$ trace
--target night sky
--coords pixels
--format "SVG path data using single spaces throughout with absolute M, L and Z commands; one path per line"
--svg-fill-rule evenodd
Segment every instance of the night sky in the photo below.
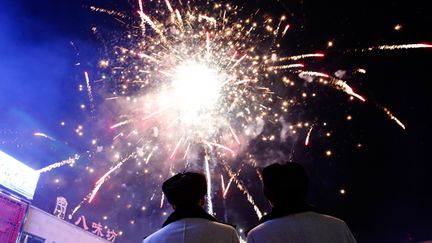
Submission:
M 253 12 L 259 8 L 262 14 L 277 16 L 285 14 L 291 27 L 281 44 L 284 55 L 321 52 L 327 56 L 307 63 L 315 70 L 332 74 L 339 70 L 347 70 L 346 80 L 359 93 L 365 96 L 368 102 L 347 102 L 347 95 L 333 89 L 313 87 L 320 97 L 294 109 L 299 114 L 292 122 L 303 119 L 329 123 L 328 127 L 318 126 L 311 136 L 311 146 L 304 147 L 305 130 L 300 138 L 287 142 L 263 143 L 253 139 L 249 144 L 249 151 L 257 160 L 258 170 L 268 163 L 291 159 L 305 165 L 311 177 L 309 201 L 325 212 L 345 220 L 359 242 L 418 242 L 432 239 L 431 223 L 432 215 L 432 166 L 429 160 L 432 105 L 429 86 L 432 49 L 355 51 L 373 46 L 395 44 L 432 43 L 431 32 L 432 17 L 424 1 L 377 1 L 373 2 L 325 1 L 235 1 L 244 7 L 244 12 Z M 108 49 L 127 28 L 113 16 L 91 11 L 90 5 L 117 11 L 137 20 L 137 1 L 51 1 L 19 1 L 5 0 L 0 10 L 0 148 L 33 168 L 38 169 L 77 154 L 83 155 L 74 167 L 64 166 L 41 175 L 33 204 L 52 214 L 57 196 L 65 196 L 69 203 L 67 215 L 91 191 L 96 180 L 110 168 L 101 155 L 86 151 L 94 151 L 91 142 L 93 136 L 105 134 L 104 142 L 112 138 L 113 132 L 107 128 L 113 123 L 109 110 L 98 114 L 109 114 L 104 118 L 95 117 L 88 109 L 81 109 L 80 104 L 88 104 L 87 92 L 79 92 L 79 85 L 85 85 L 84 71 L 89 72 L 93 81 L 101 74 L 98 62 L 110 54 Z M 103 185 L 94 203 L 85 205 L 73 216 L 72 223 L 81 215 L 85 215 L 88 221 L 98 222 L 123 233 L 115 242 L 138 242 L 145 236 L 159 228 L 169 210 L 169 205 L 159 209 L 159 199 L 148 202 L 153 193 L 160 198 L 160 189 L 157 185 L 166 178 L 148 182 L 144 176 L 135 174 L 133 167 L 129 164 Z M 228 198 L 222 203 L 220 196 L 215 196 L 215 210 L 219 219 L 226 220 L 245 230 L 255 225 L 258 219 L 244 195 L 233 184 Z M 246 164 L 239 177 L 252 195 L 261 211 L 268 211 L 270 207 L 260 192 L 261 186 L 254 168 Z M 95 104 L 103 104 L 104 90 L 112 89 L 109 84 L 93 84 Z M 383 112 L 382 107 L 386 107 L 406 125 L 405 131 Z M 75 129 L 80 124 L 84 124 L 84 136 L 77 136 Z M 43 132 L 54 139 L 33 136 L 34 132 Z M 154 191 L 142 191 L 148 183 L 154 183 Z M 351 74 L 358 68 L 366 69 L 365 75 Z M 236 171 L 243 166 L 235 164 L 232 168 Z M 269 124 L 264 131 L 275 129 Z M 215 168 L 215 174 L 221 173 L 221 168 Z M 272 162 L 269 154 L 279 159 Z M 331 157 L 324 153 L 331 149 Z M 97 171 L 89 173 L 90 166 Z M 144 9 L 150 14 L 153 9 Z

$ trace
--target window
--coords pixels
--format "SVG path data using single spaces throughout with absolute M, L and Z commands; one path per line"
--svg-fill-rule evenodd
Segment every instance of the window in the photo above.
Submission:
M 45 243 L 45 239 L 42 238 L 31 234 L 26 232 L 23 232 L 21 236 L 20 241 L 19 243 Z

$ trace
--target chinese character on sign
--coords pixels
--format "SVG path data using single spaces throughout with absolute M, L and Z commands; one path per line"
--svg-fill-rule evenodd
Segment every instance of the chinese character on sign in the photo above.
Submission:
M 114 242 L 117 235 L 114 230 L 112 230 L 108 229 L 106 235 L 107 240 L 108 240 L 112 242 Z
M 67 198 L 61 197 L 57 197 L 56 201 L 56 205 L 53 214 L 59 218 L 64 219 L 65 217 L 67 207 L 68 203 L 66 199 Z
M 92 224 L 92 228 L 93 228 L 95 229 L 91 232 L 101 237 L 103 237 L 104 236 L 102 232 L 102 226 L 99 222 L 97 223 L 93 222 Z
M 86 220 L 84 215 L 81 215 L 76 221 L 74 224 L 78 226 L 81 222 L 82 220 L 83 224 L 83 228 L 86 230 L 90 229 L 89 228 L 86 223 Z

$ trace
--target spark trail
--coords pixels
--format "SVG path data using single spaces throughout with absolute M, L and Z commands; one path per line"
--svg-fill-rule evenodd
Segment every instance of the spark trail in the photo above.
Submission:
M 36 136 L 46 138 L 52 141 L 54 141 L 56 140 L 52 137 L 44 133 L 40 132 L 36 132 L 32 135 Z
M 207 211 L 210 215 L 214 215 L 213 207 L 212 190 L 212 182 L 209 163 L 210 157 L 209 155 L 206 155 L 204 159 L 204 169 L 206 174 L 207 184 Z
M 80 155 L 76 154 L 74 156 L 67 159 L 50 165 L 45 167 L 38 170 L 37 171 L 37 172 L 42 173 L 44 173 L 52 170 L 53 169 L 66 165 L 70 165 L 72 166 L 76 161 L 80 159 Z
M 305 141 L 305 146 L 308 146 L 309 145 L 310 137 L 311 133 L 313 129 L 313 125 L 312 125 L 307 134 Z
M 95 197 L 97 193 L 104 183 L 104 182 L 108 180 L 110 175 L 119 168 L 126 162 L 136 154 L 134 152 L 123 159 L 113 167 L 100 178 L 99 178 L 95 184 L 95 186 L 91 192 L 87 194 L 81 202 L 72 210 L 71 217 L 79 210 L 86 201 L 88 201 L 88 203 L 91 203 Z
M 369 51 L 378 50 L 392 50 L 405 49 L 409 49 L 428 48 L 432 48 L 432 45 L 430 44 L 418 43 L 420 44 L 411 44 L 393 45 L 384 45 L 372 47 L 370 47 L 366 49 L 362 49 L 363 51 L 365 50 Z
M 382 107 L 382 109 L 385 113 L 390 119 L 395 121 L 401 128 L 405 130 L 406 128 L 404 124 L 396 117 L 392 114 L 390 110 L 389 111 L 386 107 Z
M 238 178 L 237 176 L 232 170 L 227 163 L 223 161 L 222 163 L 224 167 L 228 173 L 231 179 L 236 183 L 237 187 L 242 193 L 246 195 L 248 201 L 253 207 L 259 219 L 262 217 L 262 213 L 261 211 L 255 203 L 253 198 L 252 196 L 244 185 Z
M 92 92 L 92 87 L 91 89 L 90 81 L 89 77 L 88 72 L 84 72 L 86 82 L 87 92 L 89 99 L 91 108 L 91 112 L 93 113 L 95 108 L 94 104 L 94 100 Z

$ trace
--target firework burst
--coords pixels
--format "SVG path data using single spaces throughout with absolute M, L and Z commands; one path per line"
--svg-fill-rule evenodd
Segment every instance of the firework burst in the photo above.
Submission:
M 290 122 L 289 111 L 302 103 L 302 99 L 308 96 L 307 92 L 292 87 L 301 84 L 307 85 L 313 82 L 339 91 L 352 99 L 362 103 L 368 100 L 364 95 L 357 93 L 339 74 L 334 76 L 308 68 L 308 60 L 325 57 L 325 53 L 282 55 L 280 42 L 288 35 L 292 27 L 285 16 L 271 17 L 261 15 L 259 11 L 249 14 L 242 13 L 242 8 L 234 5 L 208 2 L 202 5 L 164 0 L 145 3 L 139 0 L 137 12 L 132 18 L 130 30 L 113 45 L 111 54 L 100 60 L 101 80 L 113 91 L 104 97 L 104 103 L 97 106 L 88 73 L 84 74 L 92 116 L 108 122 L 104 124 L 112 138 L 108 144 L 100 145 L 95 153 L 103 152 L 114 157 L 114 162 L 102 171 L 94 186 L 72 212 L 72 216 L 86 203 L 92 203 L 104 186 L 125 164 L 134 162 L 138 165 L 137 172 L 145 180 L 159 181 L 149 184 L 149 201 L 155 200 L 156 190 L 161 182 L 160 178 L 165 178 L 185 169 L 198 169 L 206 173 L 208 180 L 207 210 L 214 214 L 213 202 L 215 194 L 213 185 L 220 177 L 222 188 L 222 201 L 227 198 L 231 183 L 235 183 L 256 212 L 258 218 L 263 214 L 240 178 L 241 169 L 236 173 L 232 167 L 234 163 L 258 167 L 257 162 L 248 151 L 248 146 L 253 140 L 272 141 L 279 139 L 275 134 L 263 132 L 267 123 L 279 127 L 280 141 L 285 142 L 288 136 L 303 136 L 305 146 L 310 144 L 312 131 L 319 130 L 316 121 L 302 121 L 295 124 Z M 356 50 L 361 52 L 366 51 L 391 50 L 418 48 L 431 48 L 426 44 L 410 44 L 406 45 L 385 45 Z M 125 22 L 130 21 L 127 14 L 91 6 L 92 11 L 109 14 Z M 405 125 L 387 109 L 383 108 L 385 114 L 405 129 Z M 158 207 L 164 208 L 164 199 L 161 195 Z M 365 73 L 365 69 L 359 69 L 355 72 Z M 214 176 L 215 170 L 223 175 Z M 281 87 L 286 90 L 279 93 Z M 223 178 L 228 178 L 226 185 Z

